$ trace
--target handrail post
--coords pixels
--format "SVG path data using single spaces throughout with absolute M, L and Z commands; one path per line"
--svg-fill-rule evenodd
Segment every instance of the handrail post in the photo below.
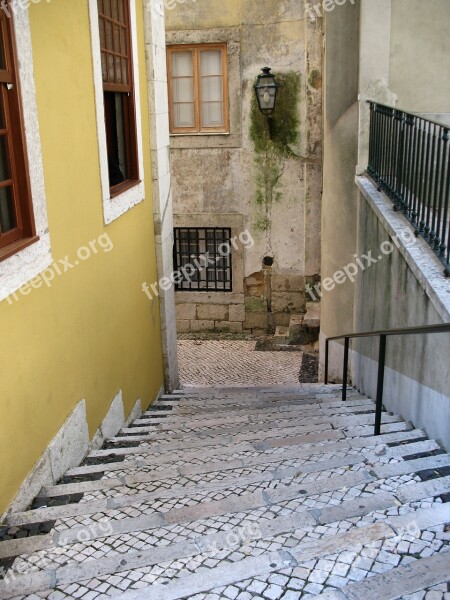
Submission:
M 381 336 L 380 334 L 379 349 L 378 375 L 377 386 L 376 409 L 374 435 L 377 436 L 381 434 L 381 423 L 383 399 L 384 375 L 385 369 L 386 347 L 387 336 L 383 333 Z
M 324 382 L 326 386 L 328 383 L 328 370 L 329 350 L 329 341 L 330 340 L 326 339 L 325 344 L 325 369 Z
M 346 337 L 345 339 L 344 350 L 344 355 L 343 378 L 342 401 L 346 401 L 347 397 L 347 383 L 348 369 L 349 347 L 350 338 Z

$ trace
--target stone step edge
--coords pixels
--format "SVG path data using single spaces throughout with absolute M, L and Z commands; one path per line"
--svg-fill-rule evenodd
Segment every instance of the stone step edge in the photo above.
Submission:
M 365 427 L 373 431 L 375 425 L 370 421 L 375 420 L 373 415 L 368 415 L 367 422 L 355 423 L 347 426 L 344 418 L 342 423 L 335 419 L 330 421 L 326 420 L 322 423 L 315 423 L 311 425 L 293 425 L 280 428 L 276 426 L 264 429 L 258 428 L 253 431 L 249 426 L 247 436 L 245 430 L 235 434 L 231 432 L 202 437 L 198 437 L 198 445 L 191 446 L 191 441 L 186 442 L 159 444 L 154 436 L 143 436 L 138 440 L 131 438 L 113 438 L 109 441 L 123 441 L 133 443 L 137 441 L 150 444 L 146 446 L 131 446 L 123 448 L 111 448 L 96 450 L 89 453 L 88 458 L 99 458 L 112 455 L 123 455 L 140 454 L 159 455 L 163 452 L 168 460 L 167 452 L 192 450 L 195 456 L 198 452 L 198 448 L 209 446 L 217 448 L 216 452 L 220 453 L 229 447 L 229 453 L 233 453 L 233 446 L 241 443 L 250 445 L 256 442 L 287 437 L 291 434 L 298 434 L 312 432 L 340 430 L 345 432 L 348 437 L 358 437 L 358 428 Z M 412 427 L 405 423 L 399 416 L 390 416 L 385 413 L 382 419 L 382 426 L 389 430 L 390 427 L 399 428 Z
M 317 401 L 299 402 L 292 400 L 269 402 L 262 405 L 257 405 L 249 409 L 248 404 L 237 405 L 229 409 L 220 410 L 219 407 L 210 407 L 206 404 L 202 411 L 188 403 L 184 404 L 177 402 L 173 409 L 165 411 L 168 417 L 179 415 L 181 417 L 191 417 L 195 420 L 213 418 L 216 414 L 223 417 L 241 413 L 254 413 L 267 412 L 280 407 L 286 409 L 290 408 L 300 410 L 313 410 L 317 408 L 326 409 L 332 409 L 340 406 L 345 407 L 349 407 L 363 405 L 373 405 L 375 401 L 365 396 L 357 397 L 351 396 L 344 403 L 341 398 Z M 165 405 L 155 405 L 155 409 L 143 412 L 139 419 L 147 417 L 153 418 L 158 416 L 158 412 L 165 409 Z
M 215 398 L 201 398 L 195 399 L 191 397 L 186 397 L 177 401 L 175 409 L 183 409 L 187 408 L 194 411 L 199 414 L 205 414 L 218 409 L 224 412 L 231 410 L 238 410 L 250 407 L 254 409 L 262 408 L 268 406 L 288 405 L 293 404 L 300 406 L 319 404 L 327 404 L 331 403 L 342 402 L 342 393 L 336 394 L 310 394 L 302 395 L 294 394 L 286 395 L 246 396 L 240 395 L 235 397 Z M 347 400 L 349 402 L 357 400 L 369 400 L 370 398 L 364 394 L 360 394 L 356 392 L 348 391 Z M 162 406 L 164 401 L 155 405 Z
M 314 472 L 322 465 L 332 465 L 337 461 L 333 459 L 319 460 L 321 454 L 325 454 L 327 449 L 335 452 L 351 450 L 351 445 L 345 440 L 334 444 L 329 448 L 321 446 L 316 447 L 316 452 L 305 452 L 293 450 L 290 457 L 284 459 L 306 458 L 306 462 L 295 467 L 288 467 L 276 468 L 270 472 L 251 474 L 236 478 L 234 477 L 220 483 L 220 487 L 212 482 L 207 484 L 196 484 L 186 487 L 186 496 L 180 496 L 181 491 L 176 488 L 169 490 L 162 490 L 154 494 L 155 498 L 166 498 L 185 497 L 199 493 L 199 489 L 207 489 L 211 491 L 233 487 L 240 487 L 262 482 L 288 478 L 288 473 L 302 471 L 307 473 L 310 466 L 314 467 Z M 113 478 L 102 479 L 94 481 L 64 484 L 53 486 L 47 486 L 42 489 L 39 496 L 50 497 L 83 493 L 88 493 L 93 491 L 108 490 L 118 487 L 129 487 L 137 484 L 152 483 L 156 478 L 150 474 L 137 474 Z M 398 458 L 415 452 L 430 451 L 430 447 L 438 450 L 439 446 L 435 442 L 428 440 L 414 445 L 411 449 L 404 446 L 387 449 L 380 455 L 389 458 Z M 337 459 L 338 463 L 342 461 L 348 466 L 379 458 L 380 457 L 362 449 L 361 456 L 348 456 Z M 307 460 L 314 456 L 319 456 L 313 461 Z M 319 470 L 327 471 L 334 467 Z
M 178 445 L 183 444 L 183 448 L 196 447 L 195 444 L 202 442 L 204 444 L 206 440 L 219 438 L 223 436 L 234 436 L 256 434 L 291 431 L 291 429 L 304 428 L 315 429 L 315 425 L 326 425 L 331 424 L 332 428 L 337 429 L 347 426 L 372 425 L 375 421 L 375 411 L 366 412 L 347 415 L 343 414 L 329 415 L 320 415 L 306 418 L 311 425 L 301 425 L 305 421 L 301 414 L 280 419 L 280 415 L 273 415 L 278 418 L 277 423 L 269 420 L 260 422 L 246 421 L 234 424 L 211 427 L 205 426 L 179 433 L 172 426 L 158 425 L 148 432 L 140 431 L 141 427 L 137 427 L 128 435 L 121 435 L 121 431 L 115 436 L 105 440 L 110 443 L 125 442 L 133 443 L 139 441 L 160 445 L 160 439 L 163 434 L 165 441 L 164 446 L 169 449 L 177 449 Z M 402 417 L 382 412 L 382 424 L 398 423 L 403 421 Z
M 252 410 L 244 409 L 228 413 L 220 412 L 212 412 L 210 417 L 203 415 L 198 417 L 187 412 L 171 411 L 160 417 L 158 411 L 150 415 L 144 414 L 120 431 L 126 431 L 145 427 L 152 428 L 156 425 L 162 425 L 173 427 L 177 426 L 182 428 L 188 425 L 193 430 L 200 426 L 205 427 L 210 427 L 243 422 L 257 423 L 269 420 L 275 415 L 281 417 L 290 415 L 307 418 L 341 415 L 349 415 L 375 411 L 375 404 L 370 400 L 366 400 L 363 404 L 359 403 L 348 406 L 341 402 L 337 406 L 326 407 L 319 405 L 306 409 L 293 405 L 286 405 L 282 407 L 270 407 Z
M 13 597 L 14 594 L 30 593 L 52 589 L 61 585 L 67 585 L 73 582 L 114 573 L 148 566 L 204 553 L 210 549 L 219 550 L 229 545 L 230 534 L 234 534 L 239 541 L 243 525 L 224 532 L 199 536 L 194 541 L 188 540 L 174 544 L 126 554 L 125 562 L 122 554 L 112 557 L 107 557 L 86 563 L 65 566 L 31 575 L 18 575 L 13 578 L 13 586 L 9 587 L 8 580 L 0 583 L 0 592 L 3 598 Z M 396 517 L 389 517 L 383 524 L 393 530 L 389 532 L 389 537 L 394 537 L 400 530 L 405 530 L 412 520 L 420 530 L 447 522 L 450 518 L 450 506 L 446 504 L 426 509 L 420 509 L 412 513 Z M 267 522 L 263 522 L 256 533 L 259 538 L 274 537 L 284 532 L 287 526 L 290 531 L 317 524 L 317 520 L 309 513 L 298 513 L 287 517 L 279 517 Z M 311 548 L 311 542 L 303 542 L 291 551 L 300 555 Z M 375 526 L 371 525 L 352 529 L 360 536 Z M 252 521 L 248 527 L 254 526 Z M 348 543 L 348 539 L 343 540 Z
M 194 521 L 198 520 L 198 511 L 199 505 L 171 509 L 164 513 L 156 512 L 150 515 L 128 518 L 113 522 L 112 529 L 108 536 L 117 535 Z M 5 541 L 0 544 L 0 558 L 6 558 L 32 552 L 59 545 L 67 545 L 77 543 L 79 534 L 86 535 L 86 527 L 80 526 L 52 534 Z M 271 490 L 258 491 L 238 496 L 234 499 L 231 495 L 224 499 L 201 504 L 202 508 L 201 514 L 203 518 L 231 513 L 243 512 L 282 501 L 279 491 Z M 333 515 L 330 522 L 366 514 L 368 505 L 372 503 L 388 508 L 402 504 L 399 498 L 405 486 L 400 486 L 394 494 L 380 493 L 322 509 L 311 509 L 317 520 L 321 522 L 323 518 L 328 519 L 328 515 Z M 415 471 L 419 465 L 427 467 L 428 458 L 411 461 L 411 472 Z M 417 491 L 417 500 L 428 496 L 428 489 L 418 484 Z M 106 535 L 93 527 L 93 531 L 89 530 L 90 540 L 98 539 Z M 372 479 L 372 474 L 363 472 L 369 483 Z M 349 509 L 355 505 L 356 514 L 352 508 L 351 514 L 347 514 Z M 289 496 L 288 490 L 285 496 Z
M 446 551 L 427 558 L 418 559 L 411 563 L 394 568 L 385 573 L 373 576 L 362 581 L 351 583 L 338 590 L 325 592 L 316 596 L 317 600 L 395 600 L 443 583 L 450 581 L 450 573 L 448 569 L 450 562 L 449 552 Z
M 113 509 L 147 501 L 150 493 L 143 493 L 130 496 L 123 496 L 119 503 L 119 498 L 104 500 L 100 500 L 82 503 L 51 507 L 42 507 L 8 515 L 6 521 L 9 526 L 15 526 L 53 520 L 59 518 L 67 518 L 84 514 L 99 512 L 108 508 Z M 256 460 L 252 459 L 250 464 L 248 459 L 244 461 L 209 463 L 209 468 L 206 472 L 222 471 L 256 466 L 270 462 L 280 462 L 280 458 L 274 455 Z M 293 451 L 294 458 L 307 458 L 313 456 L 321 450 L 343 450 L 358 447 L 354 441 L 342 440 L 344 441 L 322 446 L 314 446 L 306 451 Z M 172 472 L 155 474 L 150 481 L 162 481 L 169 479 L 201 474 L 201 468 L 192 468 L 192 473 L 183 468 L 177 468 Z M 387 456 L 383 451 L 392 452 L 392 457 L 401 456 L 404 452 L 408 454 L 415 445 L 414 443 L 397 446 L 391 449 L 387 448 L 381 444 L 380 451 L 380 456 Z M 384 439 L 389 442 L 394 434 L 389 434 Z M 292 458 L 285 454 L 284 459 Z M 393 453 L 399 449 L 398 455 Z M 361 442 L 367 438 L 361 438 Z M 317 452 L 312 451 L 315 447 Z M 421 444 L 426 442 L 418 442 Z M 433 443 L 427 440 L 428 443 Z
M 276 443 L 274 438 L 272 443 L 258 445 L 261 453 L 261 463 L 270 460 L 270 455 L 264 455 L 265 450 L 277 447 L 298 446 L 308 445 L 308 450 L 315 448 L 314 444 L 329 441 L 332 445 L 338 440 L 344 440 L 349 442 L 352 448 L 375 447 L 380 444 L 413 440 L 426 437 L 424 430 L 418 429 L 383 434 L 377 437 L 372 436 L 362 437 L 346 438 L 339 430 L 320 432 L 313 434 L 283 438 L 280 442 Z M 165 459 L 163 464 L 154 461 L 151 457 L 148 461 L 142 459 L 131 461 L 122 461 L 77 467 L 69 470 L 65 475 L 74 476 L 101 472 L 118 471 L 147 467 L 162 464 L 169 466 Z M 177 467 L 174 476 L 183 476 L 187 474 L 202 474 L 202 465 L 196 465 L 190 468 L 186 467 Z M 242 459 L 232 459 L 232 461 L 215 461 L 219 469 L 226 469 L 228 462 L 235 462 Z M 228 467 L 232 469 L 246 466 L 242 462 L 242 465 Z M 211 461 L 203 464 L 210 466 L 215 462 Z M 155 472 L 159 479 L 162 475 Z M 325 443 L 324 450 L 327 447 Z

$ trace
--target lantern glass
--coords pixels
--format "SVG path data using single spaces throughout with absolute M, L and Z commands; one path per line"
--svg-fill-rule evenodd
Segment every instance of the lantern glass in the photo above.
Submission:
M 279 86 L 276 82 L 275 76 L 270 73 L 271 69 L 265 66 L 262 70 L 262 74 L 258 75 L 257 82 L 254 87 L 257 99 L 259 109 L 264 115 L 268 116 L 272 114 L 275 108 L 277 92 Z

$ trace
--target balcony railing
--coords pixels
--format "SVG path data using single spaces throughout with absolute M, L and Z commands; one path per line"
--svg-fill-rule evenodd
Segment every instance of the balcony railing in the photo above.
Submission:
M 393 202 L 395 210 L 401 211 L 414 227 L 416 235 L 424 238 L 444 265 L 445 276 L 450 276 L 450 162 L 449 127 L 400 110 L 370 101 L 370 140 L 368 173 Z

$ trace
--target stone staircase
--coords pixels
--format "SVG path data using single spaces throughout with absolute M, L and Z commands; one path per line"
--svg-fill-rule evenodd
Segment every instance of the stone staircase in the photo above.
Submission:
M 67 598 L 90 600 L 114 597 L 129 600 L 305 599 L 315 597 L 325 600 L 438 600 L 450 598 L 450 457 L 437 443 L 399 417 L 383 412 L 382 436 L 373 437 L 374 402 L 352 390 L 345 404 L 339 398 L 339 386 L 316 385 L 289 388 L 191 389 L 163 397 L 128 428 L 87 457 L 82 466 L 70 470 L 58 485 L 43 488 L 30 511 L 10 514 L 0 542 L 1 598 L 61 600 Z
M 274 342 L 280 346 L 289 345 L 313 346 L 318 344 L 320 329 L 320 303 L 314 302 L 309 302 L 306 306 L 306 314 L 291 314 L 290 321 L 288 327 L 276 326 L 274 337 Z

